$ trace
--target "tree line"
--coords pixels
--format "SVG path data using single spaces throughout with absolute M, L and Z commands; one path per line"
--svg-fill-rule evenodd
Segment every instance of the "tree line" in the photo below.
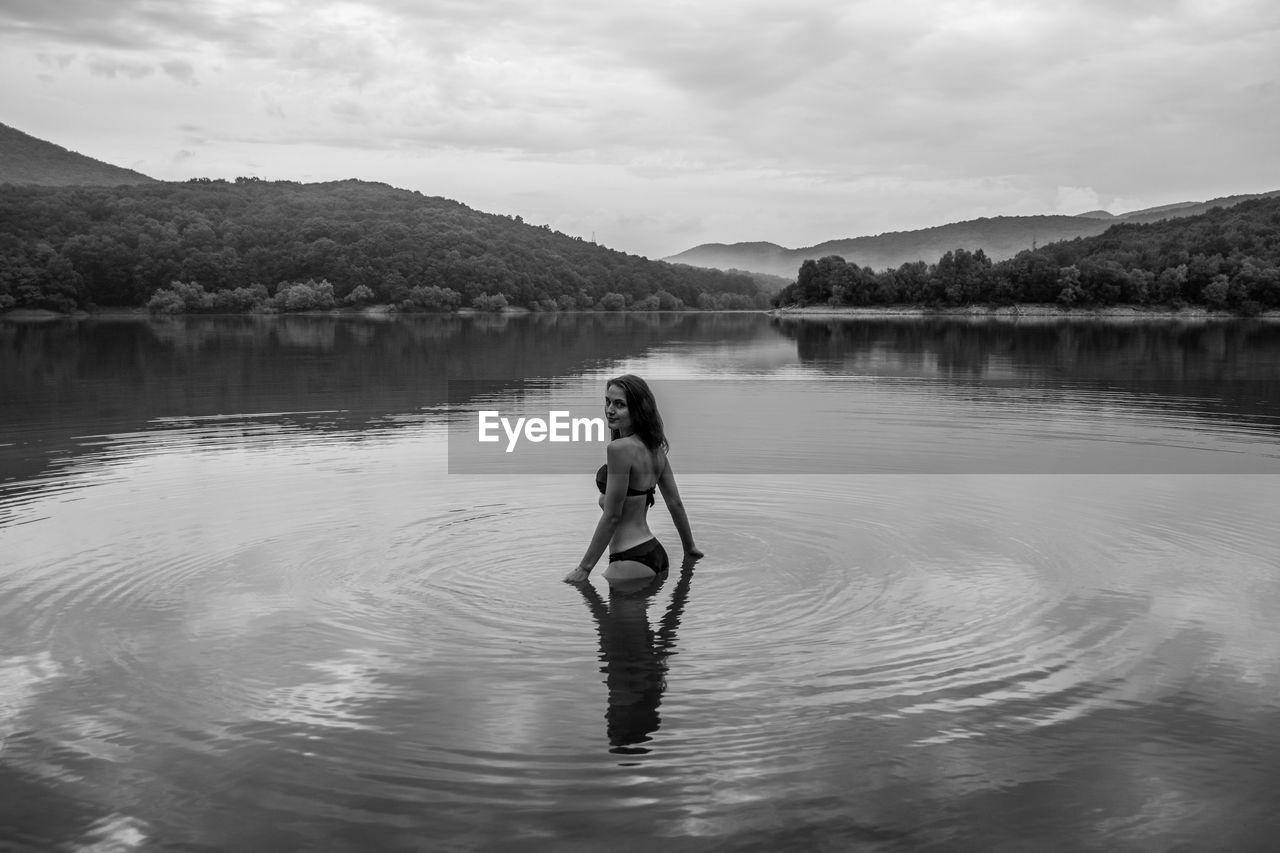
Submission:
M 537 311 L 765 308 L 769 299 L 748 275 L 669 264 L 623 253 L 513 217 L 479 212 L 455 201 L 361 181 L 308 184 L 241 178 L 109 187 L 5 186 L 0 194 L 0 310 L 25 307 L 68 311 L 98 307 L 151 307 L 159 312 L 209 312 L 317 310 L 348 305 L 389 304 L 406 311 L 497 310 L 510 305 Z
M 914 262 L 879 271 L 833 256 L 802 262 L 796 281 L 774 296 L 773 306 L 822 304 L 842 306 L 923 305 L 937 307 L 1047 303 L 1089 308 L 1119 305 L 1184 307 L 1197 306 L 1251 315 L 1280 307 L 1280 197 L 1247 201 L 1229 208 L 1215 208 L 1198 216 L 1146 224 L 1119 224 L 1096 236 L 1058 242 L 1022 252 L 1009 260 L 993 263 L 982 250 L 955 249 L 944 254 L 937 263 Z

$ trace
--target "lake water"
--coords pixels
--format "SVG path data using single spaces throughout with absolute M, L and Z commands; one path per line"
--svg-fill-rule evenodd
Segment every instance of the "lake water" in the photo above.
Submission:
M 1268 849 L 1280 831 L 1280 323 L 927 320 L 780 321 L 754 314 L 481 318 L 215 318 L 0 322 L 0 850 L 615 850 L 1132 851 Z M 599 512 L 593 478 L 603 444 L 525 444 L 511 454 L 478 443 L 471 427 L 479 410 L 528 413 L 596 405 L 605 378 L 625 371 L 651 378 L 670 431 L 673 464 L 704 559 L 647 589 L 615 591 L 598 575 L 582 590 L 560 582 L 582 555 Z M 674 556 L 680 545 L 660 501 L 650 522 Z

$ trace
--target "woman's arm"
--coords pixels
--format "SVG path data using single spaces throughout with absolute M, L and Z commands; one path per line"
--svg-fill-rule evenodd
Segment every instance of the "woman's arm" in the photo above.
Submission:
M 630 462 L 618 440 L 607 445 L 607 466 L 608 470 L 606 491 L 602 503 L 602 512 L 587 550 L 578 567 L 564 578 L 568 582 L 584 582 L 612 539 L 613 534 L 621 519 L 629 480 Z
M 676 482 L 669 458 L 667 458 L 664 470 L 659 480 L 658 486 L 670 513 L 682 543 L 682 547 L 686 555 L 699 557 L 704 555 L 695 545 L 692 532 Z

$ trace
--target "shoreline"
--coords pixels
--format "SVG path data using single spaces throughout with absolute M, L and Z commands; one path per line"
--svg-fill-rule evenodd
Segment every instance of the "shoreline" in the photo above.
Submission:
M 960 318 L 1016 320 L 1024 318 L 1030 319 L 1175 320 L 1260 320 L 1273 321 L 1280 320 L 1280 311 L 1269 311 L 1250 317 L 1228 311 L 1212 310 L 1200 307 L 1111 306 L 1099 308 L 1078 308 L 1049 304 L 1022 304 L 1010 306 L 969 306 L 946 308 L 933 308 L 922 306 L 794 306 L 772 309 L 766 312 L 770 317 L 827 319 L 838 318 Z
M 771 309 L 673 309 L 665 311 L 629 311 L 581 310 L 540 312 L 517 306 L 510 306 L 497 311 L 483 311 L 472 308 L 461 308 L 453 311 L 431 312 L 414 311 L 402 312 L 389 305 L 372 305 L 368 307 L 302 311 L 255 311 L 228 313 L 202 312 L 151 313 L 144 307 L 109 307 L 88 311 L 60 312 L 47 309 L 20 308 L 0 313 L 0 320 L 35 322 L 71 319 L 114 318 L 148 319 L 233 317 L 237 318 L 330 317 L 396 318 L 431 317 L 489 317 L 587 315 L 614 316 L 650 316 L 664 314 L 715 314 L 736 313 L 767 314 Z
M 112 318 L 243 317 L 361 317 L 384 319 L 402 317 L 504 317 L 542 314 L 553 315 L 623 315 L 752 313 L 777 318 L 811 319 L 942 318 L 1011 320 L 1042 320 L 1049 319 L 1202 321 L 1219 320 L 1247 320 L 1280 321 L 1280 310 L 1271 310 L 1251 317 L 1232 312 L 1198 307 L 1175 308 L 1160 306 L 1111 306 L 1099 308 L 1080 308 L 1049 304 L 1025 304 L 1009 306 L 973 306 L 938 308 L 908 305 L 896 306 L 790 306 L 779 308 L 712 310 L 683 308 L 670 311 L 598 311 L 588 310 L 536 312 L 520 307 L 509 307 L 496 312 L 484 312 L 469 308 L 446 312 L 398 312 L 389 304 L 315 311 L 288 312 L 272 311 L 219 314 L 202 312 L 153 314 L 143 307 L 122 307 L 63 313 L 46 309 L 14 309 L 0 314 L 0 321 L 39 322 L 67 319 Z

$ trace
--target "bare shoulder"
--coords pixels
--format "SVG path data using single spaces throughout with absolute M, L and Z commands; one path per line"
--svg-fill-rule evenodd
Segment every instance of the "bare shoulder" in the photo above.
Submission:
M 632 436 L 626 436 L 610 441 L 606 449 L 608 462 L 631 464 L 639 458 L 644 445 Z

